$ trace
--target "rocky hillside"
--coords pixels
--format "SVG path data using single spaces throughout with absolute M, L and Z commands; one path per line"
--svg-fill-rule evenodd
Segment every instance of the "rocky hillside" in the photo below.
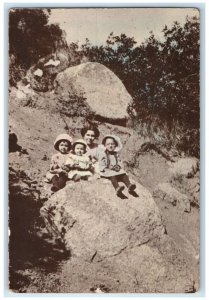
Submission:
M 95 292 L 156 293 L 161 292 L 178 293 L 193 292 L 199 288 L 199 176 L 198 161 L 193 158 L 174 157 L 151 144 L 149 140 L 139 136 L 133 129 L 107 122 L 115 119 L 115 123 L 127 117 L 124 107 L 131 100 L 123 85 L 115 75 L 101 65 L 88 63 L 80 66 L 67 69 L 56 76 L 55 90 L 44 92 L 35 91 L 29 86 L 19 83 L 17 88 L 10 89 L 9 107 L 10 145 L 9 161 L 10 191 L 10 288 L 17 292 Z M 124 200 L 116 197 L 109 182 L 99 179 L 81 183 L 70 183 L 62 190 L 51 196 L 50 187 L 43 180 L 49 166 L 51 156 L 54 152 L 53 142 L 58 133 L 67 132 L 75 138 L 80 137 L 80 129 L 86 121 L 84 117 L 63 114 L 60 104 L 64 92 L 74 84 L 73 91 L 80 98 L 80 91 L 86 95 L 84 103 L 93 114 L 103 117 L 103 122 L 97 120 L 101 133 L 101 138 L 108 133 L 119 135 L 124 145 L 121 155 L 128 173 L 137 184 L 136 196 L 126 194 Z M 118 111 L 118 102 L 121 108 L 118 115 L 112 112 Z M 104 71 L 103 79 L 98 82 L 100 75 Z M 103 91 L 110 91 L 109 99 Z M 43 281 L 43 271 L 48 279 Z M 90 71 L 91 77 L 87 77 Z M 76 90 L 82 85 L 82 89 Z

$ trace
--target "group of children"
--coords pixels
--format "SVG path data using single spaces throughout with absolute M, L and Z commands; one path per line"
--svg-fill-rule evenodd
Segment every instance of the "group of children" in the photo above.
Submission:
M 61 134 L 56 139 L 54 143 L 54 147 L 58 152 L 52 156 L 49 172 L 46 175 L 46 181 L 52 183 L 51 191 L 55 192 L 63 188 L 66 184 L 67 180 L 71 180 L 75 182 L 82 180 L 87 180 L 96 173 L 101 177 L 109 179 L 112 183 L 117 195 L 121 196 L 124 186 L 119 185 L 119 182 L 123 182 L 128 189 L 129 193 L 134 192 L 136 185 L 131 183 L 126 173 L 123 168 L 118 152 L 123 148 L 119 137 L 112 135 L 105 136 L 102 141 L 102 147 L 98 148 L 97 162 L 92 158 L 88 151 L 88 146 L 85 140 L 79 139 L 74 142 L 72 138 L 67 134 Z

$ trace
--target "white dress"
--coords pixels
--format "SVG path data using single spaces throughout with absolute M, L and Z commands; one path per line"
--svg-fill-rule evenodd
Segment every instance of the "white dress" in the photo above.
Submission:
M 68 178 L 71 179 L 76 175 L 85 176 L 92 176 L 91 167 L 91 162 L 89 157 L 85 155 L 81 156 L 80 156 L 73 154 L 69 154 L 67 159 L 65 163 L 65 165 L 73 169 L 71 169 L 68 174 Z

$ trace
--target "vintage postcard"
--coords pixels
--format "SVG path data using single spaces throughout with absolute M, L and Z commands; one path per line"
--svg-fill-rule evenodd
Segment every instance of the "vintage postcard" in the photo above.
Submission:
M 165 293 L 180 294 L 197 292 L 200 287 L 200 64 L 200 11 L 194 7 L 140 7 L 90 8 L 16 7 L 8 10 L 9 68 L 8 116 L 9 160 L 9 290 L 13 293 L 86 293 L 159 294 Z

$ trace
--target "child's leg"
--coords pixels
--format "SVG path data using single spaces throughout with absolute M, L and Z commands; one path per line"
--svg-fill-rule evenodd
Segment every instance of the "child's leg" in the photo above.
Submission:
M 120 176 L 120 181 L 122 181 L 127 187 L 129 192 L 131 192 L 135 190 L 136 186 L 135 184 L 131 184 L 131 183 L 128 176 L 126 175 L 128 174 L 123 174 L 118 176 Z
M 130 184 L 129 176 L 128 178 L 127 174 L 120 174 L 122 175 L 118 175 L 118 177 L 119 181 L 123 182 L 127 187 L 129 187 L 131 183 Z
M 113 177 L 109 177 L 109 178 L 111 181 L 116 191 L 116 193 L 119 197 L 120 196 L 122 191 L 124 188 L 124 186 L 119 186 L 118 180 L 118 176 L 111 176 Z
M 119 186 L 118 181 L 116 177 L 117 176 L 113 176 L 108 178 L 110 179 L 110 180 L 115 189 L 116 190 Z
M 68 176 L 62 173 L 59 175 L 59 187 L 60 189 L 64 187 L 65 186 L 68 179 Z
M 57 191 L 63 188 L 66 184 L 67 178 L 68 180 L 67 176 L 61 173 L 61 175 L 60 173 L 58 177 L 58 175 L 54 175 L 52 179 L 52 183 L 53 185 L 51 189 L 53 190 L 51 191 Z
M 53 176 L 51 182 L 52 180 L 52 185 L 51 189 L 52 191 L 56 191 L 59 190 L 59 186 L 58 188 L 59 184 L 59 176 L 57 175 L 55 175 Z

